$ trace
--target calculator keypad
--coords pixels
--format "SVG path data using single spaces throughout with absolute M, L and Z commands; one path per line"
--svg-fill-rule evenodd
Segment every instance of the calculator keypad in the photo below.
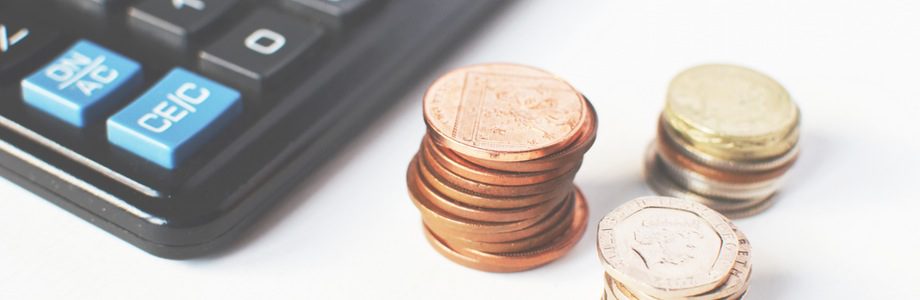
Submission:
M 25 103 L 41 111 L 51 115 L 76 127 L 83 127 L 88 124 L 100 120 L 118 104 L 126 102 L 129 95 L 139 88 L 142 82 L 141 67 L 137 62 L 88 41 L 81 40 L 49 64 L 21 81 L 23 99 Z
M 23 21 L 17 18 L 7 15 L 0 11 L 0 82 L 5 83 L 11 81 L 15 82 L 21 74 L 26 69 L 24 65 L 37 53 L 43 52 L 48 46 L 60 36 L 59 32 L 39 25 Z
M 176 68 L 135 101 L 111 117 L 107 122 L 107 135 L 110 142 L 125 149 L 166 169 L 173 169 L 210 139 L 223 128 L 239 116 L 242 110 L 239 92 L 230 88 L 181 68 Z
M 152 37 L 178 48 L 184 48 L 189 44 L 190 40 L 194 39 L 212 25 L 222 16 L 239 3 L 239 0 L 174 0 L 170 1 L 158 0 L 145 0 L 129 8 L 127 22 L 129 27 L 139 35 Z
M 304 67 L 298 63 L 318 44 L 324 32 L 320 26 L 286 15 L 266 9 L 260 9 L 251 14 L 225 35 L 203 50 L 200 54 L 200 68 L 211 77 L 237 84 L 248 92 L 261 93 L 274 86 L 281 77 L 292 68 Z

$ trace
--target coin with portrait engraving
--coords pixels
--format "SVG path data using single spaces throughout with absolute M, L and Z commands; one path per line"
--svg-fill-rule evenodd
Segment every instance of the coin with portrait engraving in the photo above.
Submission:
M 434 141 L 466 156 L 497 161 L 522 161 L 538 159 L 557 152 L 578 138 L 587 117 L 586 101 L 581 94 L 565 81 L 545 71 L 533 67 L 511 64 L 485 64 L 465 67 L 450 72 L 440 77 L 430 86 L 423 99 L 423 114 Z
M 622 205 L 605 216 L 598 226 L 597 250 L 607 272 L 614 280 L 645 294 L 662 298 L 684 297 L 698 295 L 714 289 L 726 282 L 738 256 L 739 241 L 732 227 L 721 214 L 696 202 L 677 198 L 652 196 L 637 198 Z
M 732 65 L 710 64 L 691 68 L 677 75 L 669 85 L 664 112 L 664 119 L 677 135 L 687 140 L 698 149 L 704 152 L 727 159 L 755 160 L 778 156 L 789 151 L 798 139 L 799 110 L 784 87 L 773 79 L 759 72 L 746 68 Z

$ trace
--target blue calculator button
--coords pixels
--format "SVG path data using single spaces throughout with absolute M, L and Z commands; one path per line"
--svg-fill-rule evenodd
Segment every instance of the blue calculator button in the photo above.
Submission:
M 141 86 L 142 78 L 141 66 L 136 62 L 99 46 L 89 41 L 81 40 L 48 65 L 22 80 L 21 87 L 25 103 L 60 119 L 77 127 L 83 127 L 103 117 L 135 90 Z
M 110 142 L 167 169 L 173 169 L 234 119 L 243 111 L 239 92 L 196 74 L 177 67 L 136 100 L 107 120 L 107 135 Z

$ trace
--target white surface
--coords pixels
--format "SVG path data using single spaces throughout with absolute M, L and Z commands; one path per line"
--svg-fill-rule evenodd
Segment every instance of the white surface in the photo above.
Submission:
M 776 78 L 788 88 L 803 110 L 802 155 L 775 207 L 756 217 L 737 222 L 754 243 L 754 275 L 748 299 L 904 299 L 920 297 L 918 279 L 920 244 L 920 191 L 920 141 L 918 75 L 920 68 L 920 1 L 890 1 L 687 1 L 541 1 L 520 2 L 469 43 L 443 69 L 479 62 L 510 61 L 537 65 L 563 76 L 590 97 L 600 114 L 600 136 L 576 180 L 591 201 L 591 228 L 602 215 L 628 199 L 650 193 L 641 179 L 642 151 L 652 137 L 668 80 L 682 69 L 703 62 L 739 63 L 756 68 Z M 240 299 L 263 298 L 356 299 L 597 299 L 602 289 L 601 268 L 595 252 L 592 229 L 566 258 L 534 271 L 514 274 L 490 274 L 463 268 L 441 257 L 427 245 L 421 233 L 418 214 L 405 193 L 404 171 L 423 134 L 419 100 L 426 82 L 420 82 L 415 90 L 278 209 L 267 216 L 241 244 L 225 255 L 188 261 L 170 261 L 152 257 L 10 183 L 0 180 L 0 298 L 186 299 L 197 298 Z

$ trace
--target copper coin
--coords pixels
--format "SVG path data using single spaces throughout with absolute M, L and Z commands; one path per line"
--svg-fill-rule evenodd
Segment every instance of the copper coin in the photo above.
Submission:
M 471 249 L 461 248 L 453 249 L 429 230 L 425 230 L 428 241 L 437 251 L 449 259 L 459 264 L 479 270 L 491 272 L 517 272 L 532 269 L 544 265 L 560 258 L 571 250 L 577 243 L 583 235 L 586 229 L 588 212 L 587 204 L 581 193 L 576 188 L 576 202 L 573 221 L 568 226 L 568 230 L 549 244 L 537 249 L 521 252 L 494 254 Z
M 533 206 L 564 198 L 569 194 L 572 185 L 571 182 L 564 182 L 553 190 L 546 193 L 541 194 L 518 196 L 493 196 L 461 188 L 450 183 L 432 171 L 431 163 L 422 155 L 419 159 L 419 165 L 420 177 L 424 179 L 432 189 L 440 193 L 453 200 L 470 206 L 488 209 L 509 209 Z
M 662 195 L 691 200 L 701 203 L 715 210 L 732 219 L 744 218 L 752 216 L 765 210 L 771 206 L 773 197 L 750 199 L 725 199 L 714 197 L 706 197 L 687 190 L 676 183 L 662 170 L 661 162 L 658 158 L 653 146 L 647 149 L 645 165 L 645 178 L 650 188 L 658 194 Z
M 529 227 L 540 220 L 536 218 L 510 222 L 486 222 L 467 219 L 449 213 L 432 203 L 428 198 L 424 197 L 414 179 L 418 176 L 417 157 L 410 164 L 407 174 L 407 178 L 409 193 L 414 205 L 419 209 L 426 223 L 435 223 L 441 226 L 455 230 L 462 231 L 470 231 L 482 233 L 514 232 Z
M 512 172 L 536 172 L 550 170 L 557 168 L 573 161 L 580 161 L 596 140 L 597 128 L 597 119 L 596 112 L 590 102 L 586 102 L 585 113 L 588 117 L 584 125 L 580 130 L 578 137 L 572 144 L 558 152 L 543 158 L 527 161 L 513 163 L 489 160 L 466 156 L 461 153 L 458 154 L 473 163 L 487 168 Z
M 449 236 L 474 241 L 493 243 L 501 243 L 514 241 L 524 239 L 547 231 L 561 220 L 572 218 L 575 201 L 573 192 L 568 199 L 564 201 L 549 215 L 537 221 L 531 226 L 521 230 L 506 232 L 492 232 L 477 230 L 478 228 L 466 230 L 458 230 L 455 228 L 445 226 L 437 220 L 426 219 L 423 214 L 423 220 L 428 227 L 440 236 Z
M 585 100 L 581 94 L 565 81 L 545 71 L 527 66 L 511 64 L 484 64 L 464 67 L 451 71 L 434 81 L 425 94 L 423 100 L 424 119 L 433 133 L 433 138 L 439 143 L 468 156 L 497 161 L 520 161 L 531 160 L 547 156 L 563 148 L 577 138 L 580 129 L 586 118 L 584 112 Z
M 419 176 L 419 171 L 410 173 L 410 180 L 415 183 L 420 193 L 419 196 L 426 198 L 429 202 L 448 213 L 466 219 L 487 222 L 511 222 L 539 218 L 548 214 L 561 201 L 566 197 L 562 196 L 554 201 L 548 201 L 527 206 L 504 209 L 492 209 L 469 206 L 459 202 L 447 195 L 442 194 L 434 190 L 428 180 Z M 464 197 L 478 197 L 469 194 L 465 195 L 459 194 L 457 198 Z M 426 168 L 417 165 L 422 171 Z
M 425 157 L 424 161 L 431 167 L 430 170 L 445 182 L 464 190 L 473 191 L 485 195 L 499 197 L 518 197 L 534 195 L 544 195 L 570 185 L 576 174 L 580 166 L 573 168 L 566 174 L 548 181 L 531 185 L 508 186 L 488 184 L 466 178 L 452 172 L 441 165 L 432 157 L 432 153 L 423 147 L 421 156 Z
M 703 164 L 692 159 L 682 154 L 676 149 L 675 143 L 663 128 L 664 124 L 659 123 L 658 131 L 657 148 L 659 154 L 669 161 L 673 162 L 681 167 L 692 171 L 721 182 L 738 183 L 755 183 L 775 179 L 785 174 L 792 166 L 797 158 L 793 158 L 786 163 L 770 170 L 751 172 L 727 171 Z
M 519 185 L 529 185 L 536 184 L 548 181 L 566 174 L 570 170 L 580 163 L 576 161 L 571 161 L 554 169 L 536 172 L 510 172 L 486 168 L 473 163 L 451 151 L 444 151 L 438 146 L 426 135 L 423 144 L 437 161 L 447 169 L 456 174 L 471 180 L 489 184 L 510 186 Z
M 550 226 L 549 229 L 526 238 L 503 242 L 486 242 L 471 240 L 449 234 L 438 232 L 434 233 L 446 243 L 450 248 L 463 248 L 476 249 L 484 252 L 493 253 L 501 253 L 518 252 L 536 248 L 547 244 L 563 233 L 568 228 L 567 224 L 570 224 L 574 214 L 572 213 L 565 213 L 563 218 Z

